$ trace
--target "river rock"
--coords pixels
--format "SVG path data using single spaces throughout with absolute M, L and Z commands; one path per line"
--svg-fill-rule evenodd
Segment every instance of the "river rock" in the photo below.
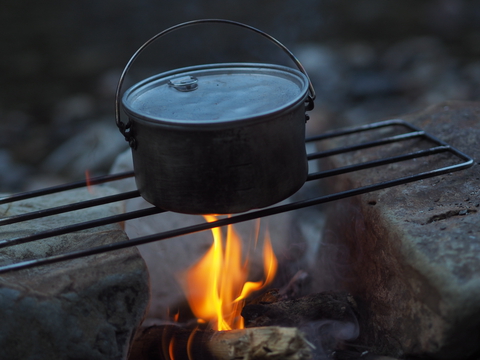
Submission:
M 118 155 L 125 150 L 128 146 L 116 127 L 112 125 L 111 121 L 101 121 L 100 121 L 81 130 L 52 152 L 42 163 L 42 168 L 45 173 L 52 174 L 60 174 L 71 179 L 77 179 L 83 177 L 87 169 L 92 174 L 104 174 L 109 168 Z
M 377 353 L 390 356 L 425 356 L 436 359 L 463 359 L 479 353 L 480 349 L 480 246 L 480 170 L 476 162 L 471 168 L 366 194 L 331 204 L 323 241 L 317 254 L 317 290 L 346 289 L 355 296 L 363 312 L 360 319 L 363 341 Z M 476 159 L 480 158 L 480 102 L 446 102 L 401 118 L 414 124 Z M 345 175 L 330 184 L 332 190 L 343 190 L 364 184 L 385 180 L 387 176 L 401 177 L 410 169 L 401 163 L 389 165 L 381 170 L 371 170 Z M 385 155 L 387 150 L 382 147 L 365 152 L 353 152 L 331 160 L 331 164 L 336 167 L 367 160 L 369 156 Z M 413 160 L 410 170 L 422 171 L 438 164 L 438 157 Z M 356 135 L 356 141 L 360 141 L 362 135 Z
M 135 247 L 123 250 L 95 255 L 53 264 L 0 274 L 0 358 L 5 359 L 119 359 L 126 359 L 131 340 L 137 327 L 142 321 L 149 297 L 148 276 L 145 264 Z M 128 240 L 119 223 L 24 244 L 7 247 L 0 250 L 0 266 L 21 261 L 49 256 L 126 240 Z M 75 223 L 113 215 L 123 212 L 123 207 L 119 202 L 92 208 L 14 224 L 1 226 L 0 239 L 8 239 Z M 0 217 L 6 217 L 116 193 L 112 188 L 96 186 L 89 192 L 86 188 L 0 205 Z

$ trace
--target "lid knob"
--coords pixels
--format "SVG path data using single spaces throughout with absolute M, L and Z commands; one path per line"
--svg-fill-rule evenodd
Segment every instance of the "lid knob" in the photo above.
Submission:
M 198 80 L 196 77 L 190 76 L 185 76 L 169 80 L 169 86 L 174 88 L 179 91 L 186 92 L 193 91 L 197 89 L 198 87 Z

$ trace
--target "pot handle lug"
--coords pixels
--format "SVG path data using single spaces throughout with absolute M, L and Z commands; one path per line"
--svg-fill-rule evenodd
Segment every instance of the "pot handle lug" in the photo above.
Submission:
M 221 19 L 199 19 L 178 24 L 164 30 L 148 40 L 135 52 L 127 63 L 120 77 L 115 94 L 115 118 L 117 126 L 122 134 L 124 135 L 126 140 L 132 148 L 136 148 L 136 142 L 131 132 L 131 122 L 123 123 L 120 119 L 120 95 L 122 86 L 126 75 L 136 58 L 153 42 L 159 38 L 175 30 L 186 27 L 206 23 L 223 23 L 238 26 L 249 30 L 259 34 L 266 38 L 282 49 L 296 65 L 301 72 L 306 76 L 309 84 L 309 93 L 305 102 L 306 111 L 312 110 L 314 106 L 314 102 L 316 95 L 311 81 L 304 67 L 296 57 L 286 46 L 270 35 L 254 27 L 236 21 Z M 308 115 L 306 117 L 308 121 Z

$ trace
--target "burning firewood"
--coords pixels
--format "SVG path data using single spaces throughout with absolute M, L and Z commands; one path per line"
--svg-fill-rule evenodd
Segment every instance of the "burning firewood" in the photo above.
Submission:
M 259 327 L 257 328 L 252 328 L 215 333 L 211 339 L 209 348 L 217 359 L 241 359 L 248 360 L 275 359 L 296 360 L 309 359 L 311 356 L 311 347 L 297 328 L 275 327 Z
M 176 325 L 162 325 L 145 328 L 138 332 L 130 352 L 129 360 L 220 360 L 274 360 L 278 359 L 287 360 L 306 360 L 312 357 L 312 347 L 298 329 L 282 327 L 262 327 L 224 331 L 218 331 L 198 329 L 190 329 Z
M 138 332 L 131 350 L 130 360 L 184 360 L 274 360 L 278 359 L 293 360 L 309 359 L 319 349 L 327 353 L 334 351 L 342 341 L 355 339 L 358 335 L 358 329 L 356 325 L 356 303 L 350 294 L 330 292 L 312 294 L 294 299 L 282 299 L 281 291 L 271 290 L 245 305 L 242 314 L 248 328 L 228 331 L 218 331 L 187 327 L 179 324 L 155 326 L 145 328 Z M 308 341 L 301 330 L 305 330 L 309 337 Z M 311 342 L 315 344 L 316 350 Z
M 280 295 L 276 289 L 272 289 L 261 296 L 248 303 L 243 309 L 241 314 L 245 320 L 246 327 L 275 326 L 298 326 L 303 323 L 327 319 L 339 321 L 355 321 L 357 306 L 353 297 L 349 293 L 333 292 L 314 293 L 295 299 L 282 299 Z

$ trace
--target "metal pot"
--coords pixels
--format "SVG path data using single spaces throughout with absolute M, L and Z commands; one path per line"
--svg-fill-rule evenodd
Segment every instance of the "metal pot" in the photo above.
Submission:
M 132 57 L 124 70 L 117 87 L 116 102 L 116 120 L 119 128 L 132 148 L 136 184 L 143 198 L 158 207 L 177 212 L 195 214 L 223 214 L 236 213 L 271 205 L 284 199 L 296 192 L 305 182 L 308 170 L 304 140 L 305 132 L 306 111 L 313 108 L 314 90 L 302 66 L 289 50 L 269 35 L 247 25 L 227 20 L 205 19 L 177 25 L 158 34 L 144 44 Z M 134 60 L 146 46 L 159 37 L 178 28 L 205 22 L 217 22 L 240 26 L 265 36 L 283 49 L 297 65 L 300 71 L 279 65 L 252 63 L 230 63 L 195 66 L 179 69 L 156 75 L 132 86 L 123 96 L 122 105 L 129 119 L 126 124 L 120 121 L 120 90 L 126 73 Z

